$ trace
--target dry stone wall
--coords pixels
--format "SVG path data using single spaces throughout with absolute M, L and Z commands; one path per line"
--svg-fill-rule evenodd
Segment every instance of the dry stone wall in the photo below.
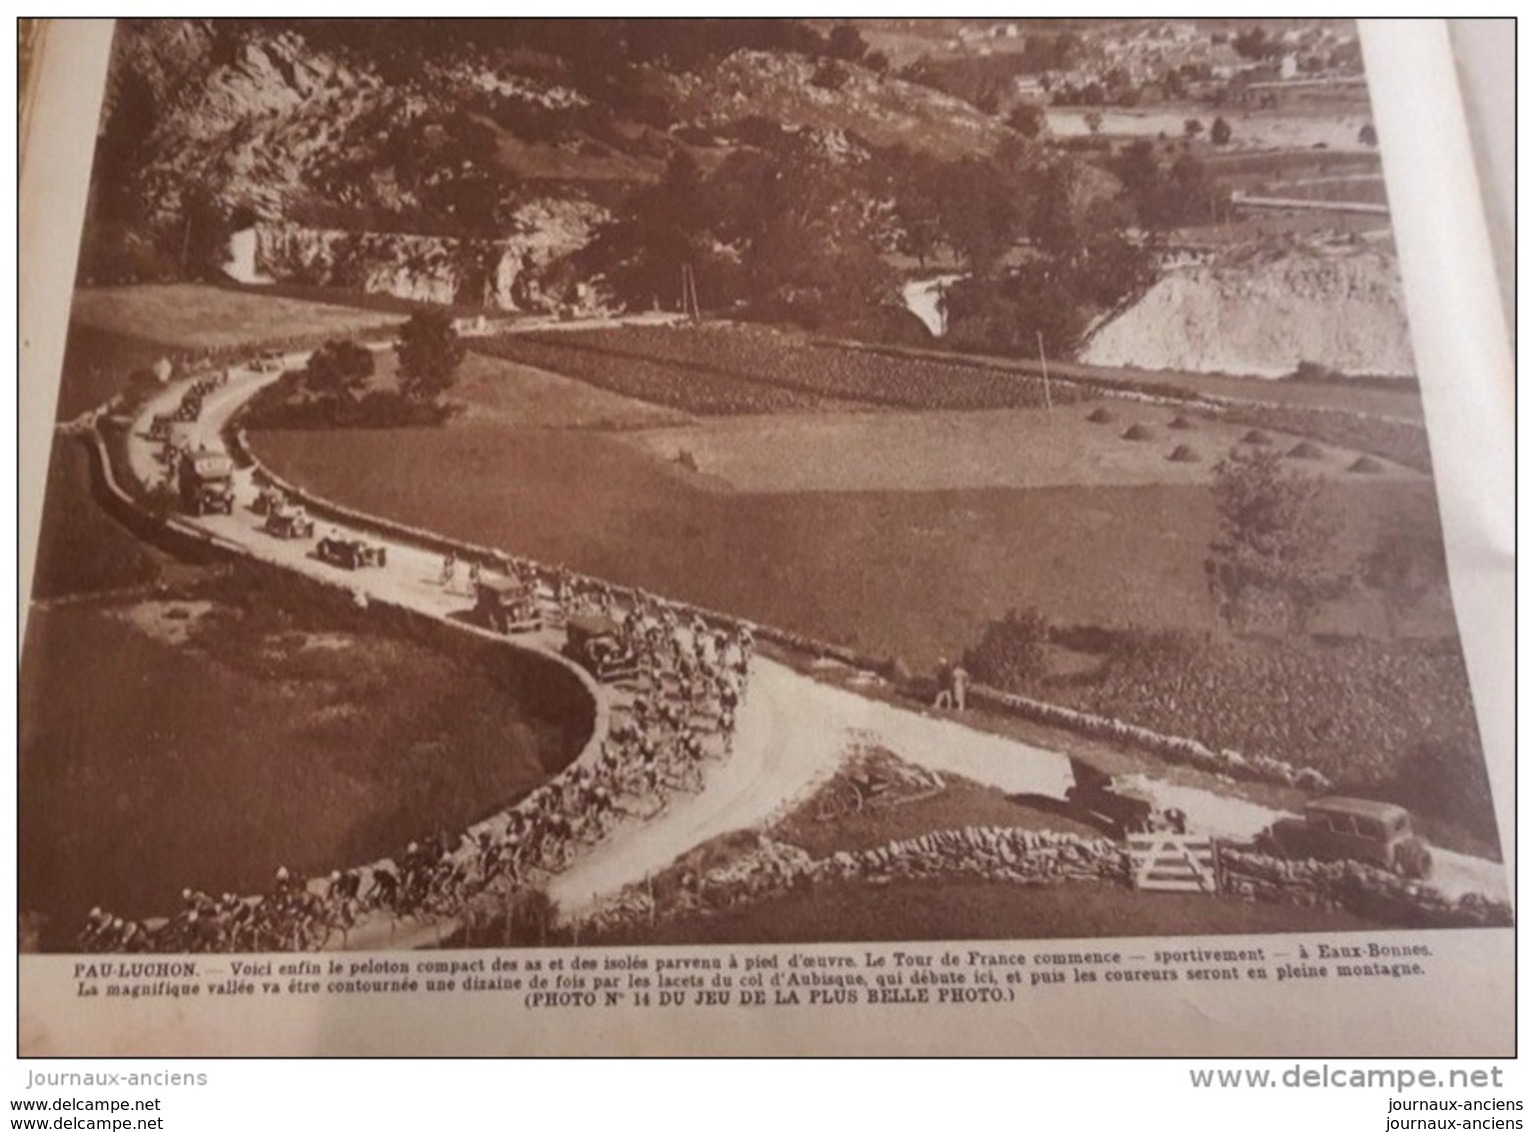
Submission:
M 1488 926 L 1512 924 L 1512 909 L 1506 902 L 1493 900 L 1477 893 L 1467 893 L 1454 901 L 1427 882 L 1409 880 L 1358 862 L 1287 859 L 1225 846 L 1220 855 L 1224 889 L 1244 898 L 1266 902 L 1342 908 L 1372 918 L 1421 926 Z
M 820 859 L 793 845 L 760 834 L 755 846 L 719 865 L 700 869 L 678 868 L 628 888 L 586 916 L 578 930 L 603 932 L 653 923 L 658 919 L 714 914 L 824 882 L 886 884 L 899 881 L 962 878 L 1030 885 L 1081 883 L 1131 884 L 1132 862 L 1127 847 L 1112 840 L 1053 831 L 991 826 L 969 826 L 943 830 L 865 850 L 837 852 Z M 1511 906 L 1474 893 L 1453 900 L 1429 883 L 1408 880 L 1362 863 L 1282 859 L 1220 842 L 1218 852 L 1222 893 L 1247 900 L 1346 910 L 1371 920 L 1422 927 L 1494 926 L 1512 923 Z

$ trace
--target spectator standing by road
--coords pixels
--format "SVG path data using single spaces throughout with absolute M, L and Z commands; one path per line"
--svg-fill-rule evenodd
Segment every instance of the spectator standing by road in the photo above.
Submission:
M 952 667 L 950 675 L 950 689 L 953 708 L 958 711 L 964 711 L 966 707 L 966 699 L 967 689 L 970 679 L 968 672 L 960 665 L 956 663 Z

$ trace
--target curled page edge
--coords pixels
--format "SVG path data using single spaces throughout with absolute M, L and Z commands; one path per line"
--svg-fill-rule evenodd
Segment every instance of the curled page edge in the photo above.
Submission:
M 1445 20 L 1359 20 L 1359 24 L 1396 239 L 1431 448 L 1453 597 L 1504 845 L 1513 845 L 1514 693 L 1515 626 L 1512 617 L 1515 586 L 1514 488 L 1514 367 L 1461 91 Z

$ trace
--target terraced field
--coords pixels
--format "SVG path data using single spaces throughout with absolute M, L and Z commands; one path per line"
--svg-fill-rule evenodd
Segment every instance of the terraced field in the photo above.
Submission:
M 954 364 L 934 359 L 880 355 L 815 342 L 802 336 L 757 327 L 711 325 L 687 328 L 631 326 L 508 336 L 474 347 L 507 358 L 565 373 L 619 393 L 706 415 L 864 406 L 916 409 L 979 409 L 1030 408 L 1080 399 L 1075 389 L 1047 390 L 1040 377 Z
M 475 342 L 474 351 L 569 376 L 617 394 L 701 415 L 755 414 L 812 410 L 826 406 L 826 400 L 804 392 L 740 378 L 705 367 L 691 371 L 675 363 L 663 363 L 638 356 L 596 352 L 579 346 L 577 331 L 545 336 L 522 334 Z
M 150 341 L 165 347 L 195 350 L 224 350 L 354 335 L 399 323 L 401 315 L 191 283 L 79 289 L 72 308 L 72 321 L 81 326 Z

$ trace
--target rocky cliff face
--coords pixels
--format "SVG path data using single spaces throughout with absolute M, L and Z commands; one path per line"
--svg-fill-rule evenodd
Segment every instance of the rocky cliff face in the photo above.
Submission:
M 123 96 L 141 96 L 145 86 L 154 93 L 154 124 L 138 174 L 137 192 L 150 216 L 174 214 L 182 207 L 189 186 L 201 187 L 227 209 L 246 207 L 263 217 L 278 218 L 313 195 L 335 145 L 346 137 L 362 114 L 389 109 L 405 112 L 401 99 L 366 71 L 314 51 L 297 35 L 219 39 L 204 23 L 188 25 L 180 21 L 142 21 L 140 27 L 129 27 L 118 69 Z
M 285 222 L 266 222 L 255 226 L 255 270 L 270 277 L 385 294 L 421 301 L 474 305 L 509 311 L 545 310 L 550 304 L 539 283 L 540 272 L 564 255 L 584 245 L 594 224 L 602 218 L 601 210 L 589 205 L 542 202 L 525 208 L 521 233 L 499 241 L 315 228 Z
M 1249 249 L 1205 265 L 1170 272 L 1137 303 L 1096 331 L 1085 346 L 1080 360 L 1093 364 L 1279 377 L 1294 373 L 1302 361 L 1344 373 L 1403 376 L 1415 373 L 1397 264 L 1394 257 L 1380 250 L 1288 245 Z

